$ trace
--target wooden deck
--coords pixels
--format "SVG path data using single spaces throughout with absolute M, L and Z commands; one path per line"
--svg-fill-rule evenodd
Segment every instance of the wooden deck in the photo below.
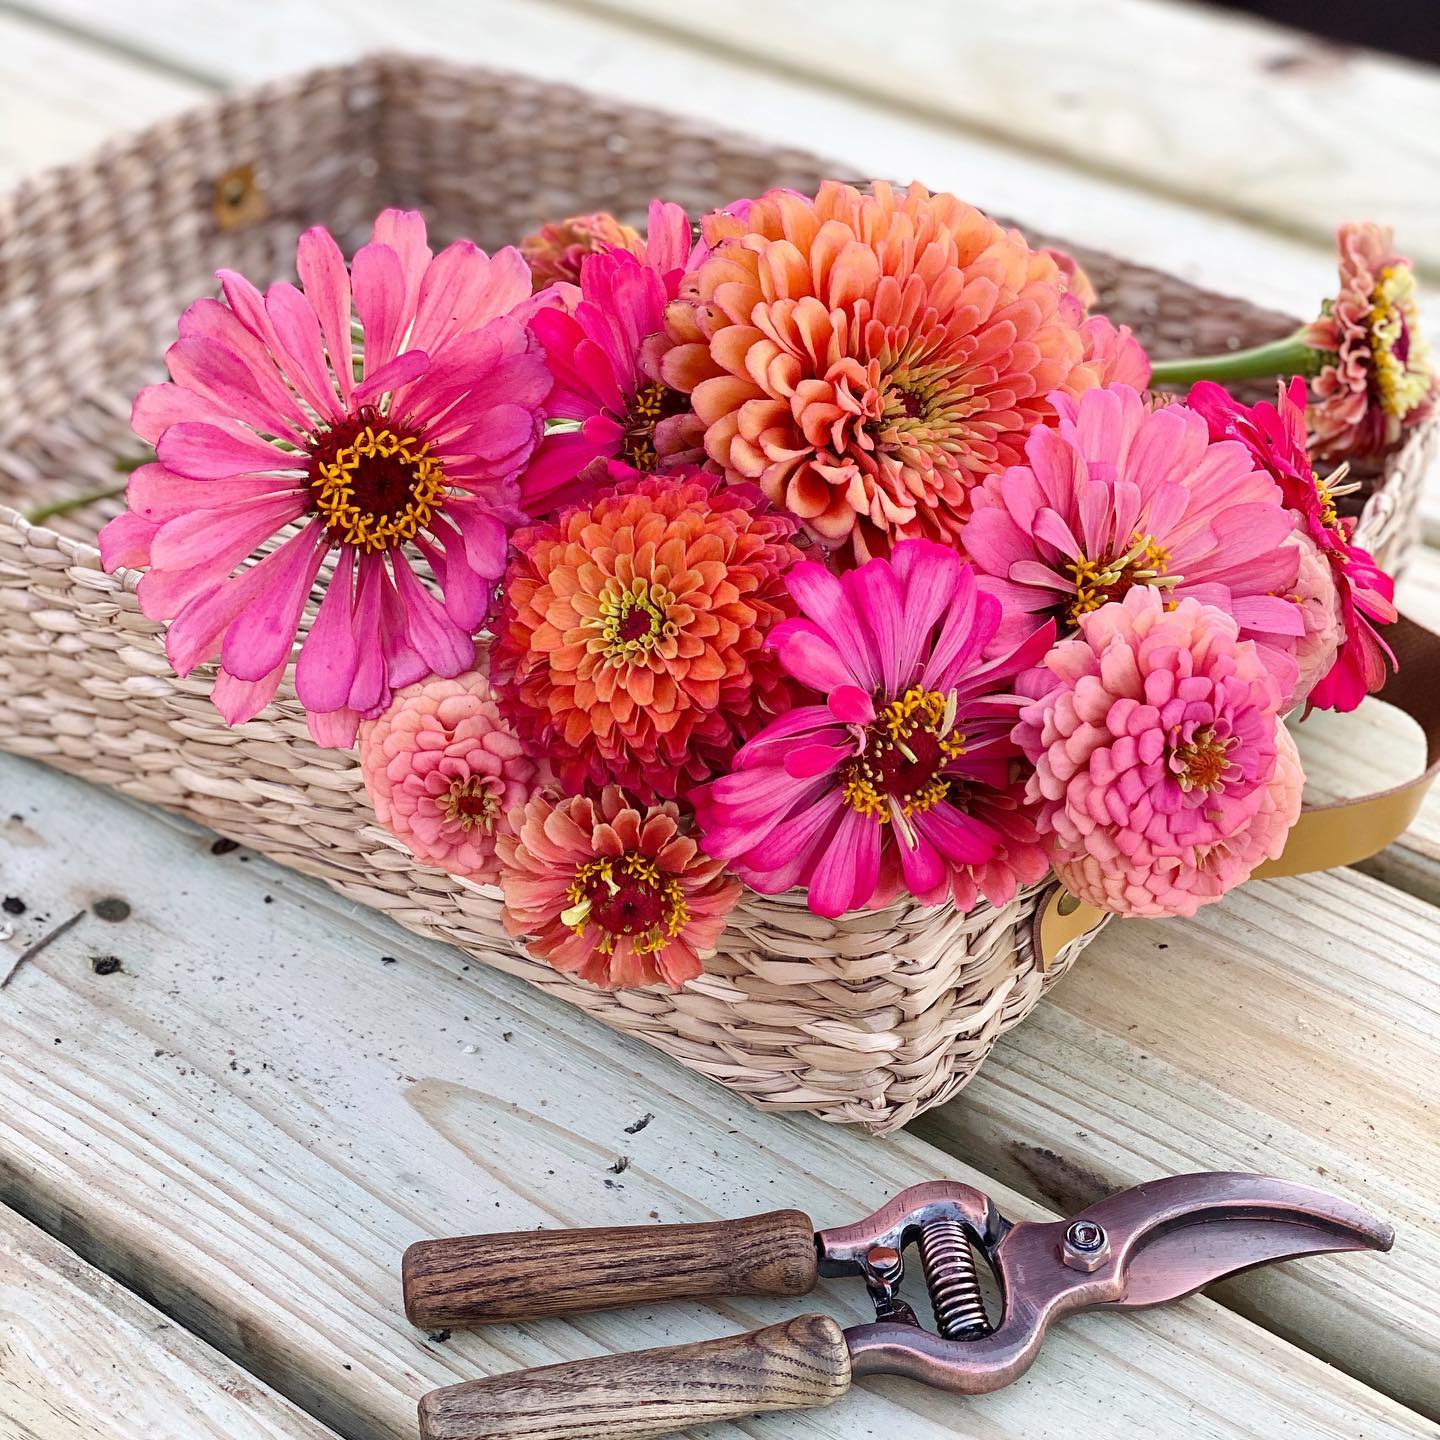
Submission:
M 246 851 L 212 851 L 212 834 L 28 762 L 0 754 L 0 891 L 27 907 L 0 920 L 0 1166 L 0 1440 L 415 1440 L 415 1400 L 433 1385 L 527 1364 L 713 1336 L 799 1313 L 793 1300 L 662 1307 L 452 1335 L 413 1331 L 399 1308 L 398 1257 L 413 1238 L 470 1230 L 703 1219 L 795 1205 L 824 1225 L 859 1217 L 906 1183 L 945 1176 L 984 1186 L 1016 1217 L 1073 1210 L 1111 1189 L 1174 1170 L 1252 1168 L 1331 1187 L 1396 1224 L 1394 1254 L 1322 1258 L 1249 1274 L 1169 1310 L 1067 1321 L 1023 1383 L 968 1402 L 900 1382 L 865 1383 L 831 1411 L 706 1429 L 706 1440 L 860 1440 L 864 1437 L 1384 1440 L 1440 1434 L 1440 797 L 1402 841 L 1360 869 L 1249 886 L 1190 922 L 1114 924 L 959 1099 L 888 1140 L 766 1113 L 445 946 L 425 942 Z M 747 0 L 707 9 L 643 0 L 255 1 L 245 6 L 35 0 L 0 4 L 0 185 L 229 86 L 380 48 L 436 51 L 629 95 L 826 152 L 858 170 L 910 172 L 1029 222 L 1300 314 L 1314 306 L 1332 276 L 1327 231 L 1348 215 L 1391 219 L 1431 285 L 1440 275 L 1440 75 L 1203 11 L 1146 0 L 1016 0 L 1007 6 Z M 1311 720 L 1300 737 L 1315 794 L 1355 793 L 1383 762 L 1398 778 L 1421 763 L 1413 725 L 1370 701 L 1356 716 Z M 1400 598 L 1415 618 L 1440 626 L 1440 550 L 1414 560 Z M 844 1323 L 861 1317 L 864 1294 L 837 1283 L 815 1297 Z

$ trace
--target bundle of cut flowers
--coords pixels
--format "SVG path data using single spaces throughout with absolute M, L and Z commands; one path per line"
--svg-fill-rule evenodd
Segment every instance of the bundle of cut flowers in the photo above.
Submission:
M 230 270 L 182 315 L 165 382 L 137 396 L 133 427 L 154 449 L 100 540 L 107 568 L 137 567 L 143 613 L 168 622 L 167 653 L 180 675 L 214 663 L 213 703 L 236 726 L 270 703 L 287 669 L 318 744 L 357 747 L 376 817 L 419 861 L 503 892 L 506 927 L 555 968 L 601 986 L 680 985 L 700 973 L 742 891 L 798 891 L 824 917 L 895 901 L 1000 907 L 1054 871 L 1075 896 L 1119 915 L 1189 915 L 1278 854 L 1300 805 L 1302 770 L 1282 717 L 1314 706 L 1350 710 L 1386 677 L 1393 590 L 1335 504 L 1346 463 L 1393 448 L 1436 406 L 1437 384 L 1416 325 L 1411 269 L 1376 225 L 1341 229 L 1339 292 L 1293 339 L 1246 356 L 1154 366 L 1132 334 L 1101 316 L 1082 270 L 951 195 L 878 183 L 746 198 L 698 220 L 656 201 L 643 232 L 605 214 L 567 218 L 492 256 L 463 238 L 436 252 L 419 214 L 387 210 L 352 259 L 320 228 L 299 237 L 296 283 L 257 288 Z M 1271 403 L 1243 404 L 1205 374 L 1282 375 Z

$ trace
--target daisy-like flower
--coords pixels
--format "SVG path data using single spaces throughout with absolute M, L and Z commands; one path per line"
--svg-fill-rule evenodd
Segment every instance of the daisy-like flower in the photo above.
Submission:
M 523 807 L 546 777 L 502 717 L 483 669 L 452 679 L 430 678 L 402 690 L 378 718 L 361 723 L 359 734 L 359 754 L 365 786 L 379 821 L 420 860 L 479 882 L 494 883 L 500 873 L 495 851 L 497 835 L 508 832 L 510 813 Z
M 607 212 L 594 212 L 547 223 L 522 240 L 519 247 L 531 270 L 534 288 L 537 292 L 554 283 L 579 284 L 582 264 L 589 255 L 620 249 L 643 259 L 645 252 L 645 237 L 633 227 L 625 224 Z
M 1061 413 L 1056 427 L 1037 427 L 1026 442 L 1024 462 L 988 479 L 974 494 L 972 515 L 960 538 L 988 591 L 1001 599 L 1005 616 L 995 643 L 1013 646 L 1043 618 L 1052 618 L 1061 634 L 1075 630 L 1085 615 L 1139 587 L 1162 591 L 1168 599 L 1191 595 L 1233 614 L 1247 636 L 1256 639 L 1285 696 L 1293 692 L 1296 676 L 1294 653 L 1305 622 L 1290 599 L 1299 572 L 1300 552 L 1284 543 L 1295 527 L 1275 482 L 1242 443 L 1211 440 L 1204 417 L 1179 404 L 1151 410 L 1137 390 L 1118 384 L 1087 392 L 1077 400 L 1056 396 Z
M 1252 642 L 1241 640 L 1233 617 L 1189 597 L 1170 608 L 1156 590 L 1141 587 L 1083 617 L 1079 636 L 1058 643 L 1043 662 L 1050 688 L 1022 712 L 1014 736 L 1035 766 L 1028 797 L 1040 805 L 1039 828 L 1055 845 L 1055 869 L 1068 890 L 1086 902 L 1121 915 L 1189 915 L 1243 881 L 1263 860 L 1277 858 L 1300 809 L 1303 776 L 1293 742 L 1279 719 L 1280 695 Z
M 540 794 L 514 815 L 515 833 L 502 833 L 498 840 L 505 905 L 502 916 L 509 934 L 529 937 L 528 950 L 557 970 L 606 989 L 665 984 L 674 990 L 703 973 L 703 960 L 717 947 L 727 916 L 739 899 L 741 887 L 682 830 L 678 809 L 672 802 L 644 809 L 633 807 L 616 786 L 606 786 L 598 801 L 581 795 L 558 801 Z
M 999 660 L 982 658 L 1000 623 L 1000 603 L 979 591 L 972 571 L 953 550 L 918 539 L 899 543 L 889 559 L 876 559 L 837 578 L 812 561 L 795 566 L 786 581 L 803 615 L 779 625 L 772 640 L 786 672 L 815 695 L 766 727 L 737 754 L 733 770 L 696 796 L 706 849 L 729 862 L 752 888 L 769 894 L 804 885 L 811 910 L 829 916 L 886 903 L 902 888 L 929 904 L 953 897 L 963 909 L 975 903 L 977 888 L 997 905 L 1012 898 L 1019 883 L 1041 879 L 1049 865 L 1030 816 L 1020 809 L 1019 748 L 1009 739 L 1020 701 L 1010 691 L 1016 675 L 1039 662 L 1054 634 L 1048 626 Z
M 1340 260 L 1340 290 L 1305 332 L 1305 341 L 1324 358 L 1313 383 L 1314 401 L 1310 416 L 1316 457 L 1324 462 L 1377 455 L 1395 446 L 1406 431 L 1432 414 L 1440 384 L 1418 323 L 1414 275 L 1409 261 L 1395 253 L 1393 230 L 1367 222 L 1341 225 L 1337 238 Z
M 127 490 L 129 512 L 107 526 L 99 540 L 105 566 L 145 568 L 137 595 L 147 617 L 170 620 L 166 651 L 179 674 L 219 657 L 214 701 L 230 725 L 252 718 L 272 699 L 288 663 L 309 594 L 328 556 L 336 561 L 297 663 L 295 685 L 315 738 L 323 744 L 351 745 L 360 717 L 384 709 L 393 691 L 429 673 L 457 675 L 474 664 L 473 634 L 484 620 L 505 561 L 507 524 L 518 520 L 516 478 L 539 440 L 550 377 L 525 323 L 531 304 L 529 270 L 514 248 L 490 256 L 463 240 L 432 256 L 419 213 L 387 211 L 349 269 L 329 232 L 312 228 L 298 240 L 297 267 L 304 289 L 280 282 L 263 295 L 234 271 L 218 272 L 226 300 L 200 299 L 185 312 L 167 359 L 172 381 L 142 390 L 133 408 L 135 432 L 155 446 L 159 462 L 137 469 Z M 438 601 L 416 575 L 415 560 L 425 562 L 444 595 Z M 274 538 L 281 542 L 253 566 L 246 560 Z M 351 328 L 358 319 L 364 352 L 355 354 Z
M 768 511 L 753 490 L 718 488 L 711 477 L 660 479 L 632 478 L 591 504 L 568 509 L 555 522 L 519 531 L 507 576 L 493 663 L 513 720 L 535 752 L 548 758 L 571 791 L 616 780 L 640 798 L 674 797 L 727 766 L 736 747 L 788 704 L 788 688 L 765 647 L 770 630 L 790 608 L 781 576 L 800 556 L 790 541 L 792 521 Z
M 701 434 L 687 398 L 662 381 L 659 371 L 665 313 L 695 252 L 690 222 L 682 208 L 658 202 L 651 207 L 649 231 L 637 254 L 617 249 L 591 255 L 580 268 L 580 299 L 573 313 L 557 308 L 541 310 L 531 322 L 556 382 L 546 410 L 552 426 L 522 480 L 524 504 L 531 515 L 543 514 L 585 496 L 606 479 L 612 461 L 643 474 L 702 461 Z
M 1056 262 L 955 197 L 913 185 L 904 193 L 876 181 L 870 193 L 828 181 L 813 199 L 772 191 L 738 214 L 707 216 L 703 232 L 713 251 L 685 281 L 666 318 L 671 347 L 660 370 L 670 387 L 687 393 L 704 429 L 704 449 L 732 480 L 757 482 L 772 502 L 797 516 L 822 542 L 862 560 L 904 537 L 927 536 L 953 544 L 977 480 L 1017 460 L 1026 430 L 1053 415 L 1047 396 L 1055 388 L 1092 383 L 1083 366 L 1082 307 L 1068 296 Z
M 1206 419 L 1213 440 L 1239 440 L 1278 484 L 1286 507 L 1295 515 L 1299 530 L 1329 563 L 1335 596 L 1336 624 L 1340 640 L 1334 661 L 1307 691 L 1302 686 L 1296 697 L 1315 707 L 1352 711 L 1366 695 L 1379 689 L 1394 658 L 1377 627 L 1394 622 L 1393 583 L 1364 549 L 1351 542 L 1357 519 L 1338 514 L 1336 476 L 1321 480 L 1312 467 L 1306 441 L 1306 385 L 1299 377 L 1278 387 L 1277 404 L 1242 405 L 1219 385 L 1204 381 L 1191 388 L 1186 404 Z

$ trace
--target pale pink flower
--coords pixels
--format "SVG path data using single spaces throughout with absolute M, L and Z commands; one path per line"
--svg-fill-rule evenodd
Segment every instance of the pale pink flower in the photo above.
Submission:
M 297 267 L 304 289 L 280 282 L 263 295 L 234 271 L 218 272 L 226 300 L 200 299 L 185 312 L 167 359 L 173 382 L 143 389 L 134 404 L 133 427 L 157 450 L 158 462 L 135 471 L 127 493 L 130 512 L 106 527 L 99 540 L 105 565 L 147 569 L 137 593 L 148 618 L 170 620 L 166 652 L 181 675 L 207 660 L 221 660 L 213 698 L 230 725 L 252 718 L 273 698 L 288 663 L 311 590 L 327 557 L 337 557 L 296 666 L 295 688 L 320 743 L 350 745 L 360 718 L 383 710 L 393 691 L 429 673 L 456 676 L 474 663 L 473 635 L 486 618 L 505 559 L 507 526 L 519 521 L 517 477 L 540 438 L 550 378 L 526 324 L 532 307 L 529 270 L 514 248 L 490 256 L 462 239 L 433 257 L 419 213 L 386 211 L 349 268 L 330 233 L 312 228 L 298 240 Z M 444 598 L 431 594 L 417 574 L 417 559 L 432 573 Z M 280 542 L 256 564 L 245 563 L 272 540 Z M 356 318 L 364 335 L 360 355 L 351 340 Z
M 1281 697 L 1253 642 L 1241 640 L 1233 617 L 1189 597 L 1170 607 L 1154 589 L 1135 587 L 1124 597 L 1083 616 L 1078 637 L 1058 643 L 1043 662 L 1051 682 L 1040 698 L 1023 709 L 1014 736 L 1036 767 L 1026 795 L 1040 806 L 1038 829 L 1053 840 L 1057 875 L 1078 898 L 1119 915 L 1187 915 L 1233 888 L 1266 859 L 1276 858 L 1299 811 L 1303 775 L 1279 713 Z
M 379 821 L 420 860 L 475 881 L 494 884 L 500 873 L 495 851 L 497 836 L 510 832 L 509 814 L 524 805 L 546 777 L 502 717 L 483 669 L 451 679 L 433 677 L 402 690 L 380 716 L 359 726 L 359 756 L 366 789 Z
M 929 904 L 952 898 L 961 909 L 974 905 L 978 890 L 998 905 L 1047 872 L 1046 852 L 1022 803 L 1019 752 L 1009 736 L 1020 701 L 1011 692 L 1016 674 L 1039 662 L 1053 634 L 1046 626 L 1009 654 L 987 662 L 983 655 L 1001 619 L 998 601 L 979 592 L 972 571 L 954 551 L 925 539 L 898 542 L 891 554 L 836 577 L 812 561 L 791 569 L 785 582 L 804 616 L 779 624 L 771 638 L 782 667 L 813 696 L 774 721 L 738 752 L 733 770 L 695 797 L 707 847 L 763 894 L 805 886 L 810 909 L 827 916 L 886 903 L 902 888 Z
M 1005 615 L 994 645 L 1015 645 L 1043 619 L 1053 619 L 1062 634 L 1073 631 L 1085 615 L 1139 587 L 1163 592 L 1168 598 L 1190 596 L 1228 612 L 1257 644 L 1286 696 L 1294 689 L 1294 650 L 1304 627 L 1302 618 L 1289 600 L 1299 569 L 1299 551 L 1283 544 L 1295 526 L 1274 480 L 1238 441 L 1211 442 L 1204 418 L 1179 404 L 1152 410 L 1135 388 L 1114 384 L 1079 396 L 1055 395 L 1059 423 L 1033 429 L 1025 446 L 1025 462 L 986 480 L 975 492 L 961 542 L 987 590 L 1001 600 Z

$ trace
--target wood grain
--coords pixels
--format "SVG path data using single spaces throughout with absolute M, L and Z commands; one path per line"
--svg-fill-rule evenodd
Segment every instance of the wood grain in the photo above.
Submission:
M 428 1335 L 404 1321 L 398 1272 L 401 1252 L 417 1239 L 484 1229 L 711 1220 L 800 1203 L 821 1226 L 857 1220 L 906 1185 L 943 1176 L 982 1186 L 1016 1219 L 1051 1213 L 909 1135 L 878 1141 L 807 1117 L 756 1113 L 722 1090 L 444 946 L 420 941 L 314 883 L 238 853 L 211 854 L 211 836 L 14 757 L 0 758 L 0 875 L 31 906 L 0 951 L 26 945 L 51 918 L 85 910 L 86 918 L 23 966 L 0 999 L 0 1203 L 25 1206 L 30 1216 L 348 1438 L 415 1440 L 418 1397 L 437 1386 L 530 1366 L 698 1340 L 792 1318 L 796 1300 L 740 1299 Z M 1026 1383 L 967 1403 L 915 1385 L 864 1382 L 840 1408 L 712 1428 L 705 1440 L 859 1440 L 874 1435 L 953 1440 L 957 1427 L 988 1440 L 1234 1440 L 1409 1440 L 1434 1431 L 1412 1413 L 1213 1304 L 1198 1299 L 1150 1313 L 1082 1316 L 1055 1328 Z M 827 1282 L 822 1308 L 844 1326 L 870 1317 L 861 1286 Z M 1335 1298 L 1323 1295 L 1286 1318 L 1302 1334 L 1322 1323 Z M 106 923 L 92 908 L 104 897 L 128 902 L 128 919 Z M 1407 1269 L 1398 1258 L 1370 1263 L 1399 1287 Z M 1380 1135 L 1371 1164 L 1399 1163 Z M 1058 1114 L 1070 1101 L 1064 1082 L 1045 1101 Z M 123 967 L 98 974 L 93 960 L 113 954 Z
M 826 1407 L 847 1394 L 851 1383 L 850 1356 L 840 1327 L 826 1315 L 808 1315 L 747 1334 L 627 1355 L 603 1356 L 465 1383 L 433 1392 L 420 1402 L 421 1440 L 608 1440 L 641 1440 L 720 1420 L 746 1419 L 763 1412 Z
M 337 1440 L 332 1431 L 311 1419 L 13 1212 L 0 1207 L 0 1434 L 7 1440 L 269 1440 Z
M 591 1312 L 621 1306 L 700 1297 L 804 1295 L 814 1286 L 818 1266 L 813 1225 L 804 1212 L 788 1210 L 734 1220 L 688 1225 L 530 1231 L 420 1241 L 409 1247 L 402 1262 L 406 1314 L 417 1326 L 467 1325 Z

